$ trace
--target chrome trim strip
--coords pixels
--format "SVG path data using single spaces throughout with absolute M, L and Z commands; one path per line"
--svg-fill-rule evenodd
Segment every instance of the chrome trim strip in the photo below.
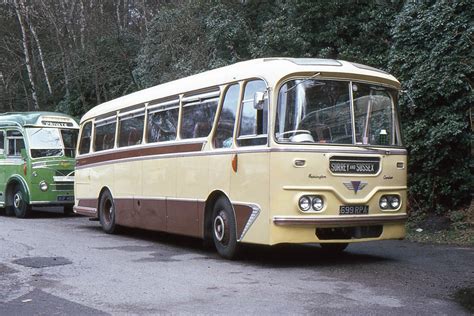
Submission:
M 372 148 L 365 148 L 362 146 L 358 147 L 352 147 L 360 149 L 327 148 L 322 149 L 318 148 L 300 148 L 288 149 L 288 147 L 282 148 L 272 148 L 271 151 L 274 152 L 303 152 L 324 153 L 329 154 L 338 153 L 342 153 L 363 155 L 367 154 L 371 155 L 375 154 L 382 155 L 407 155 L 407 149 L 395 148 L 378 149 Z M 337 145 L 332 145 L 335 147 L 340 147 Z
M 300 226 L 335 227 L 358 225 L 364 225 L 387 224 L 406 221 L 408 218 L 408 214 L 403 214 L 399 215 L 351 215 L 329 216 L 316 216 L 308 217 L 298 216 L 300 217 L 292 216 L 273 216 L 273 223 L 278 226 Z
M 20 158 L 16 158 L 18 159 L 10 159 L 0 160 L 0 165 L 4 166 L 17 165 L 22 165 L 24 164 L 24 160 Z
M 98 209 L 94 208 L 79 206 L 74 206 L 73 209 L 74 213 L 91 217 L 97 217 L 97 210 Z
M 120 199 L 125 199 L 132 200 L 130 199 L 141 200 L 160 200 L 165 201 L 163 200 L 176 201 L 197 202 L 203 202 L 207 201 L 205 199 L 187 198 L 168 197 L 164 196 L 118 196 L 114 197 L 115 200 Z
M 33 161 L 31 165 L 32 165 L 33 168 L 52 167 L 54 167 L 58 165 L 66 164 L 70 164 L 73 168 L 74 166 L 74 160 L 61 160 L 57 159 L 59 160 L 38 161 Z
M 30 201 L 30 204 L 33 205 L 48 205 L 46 204 L 53 205 L 58 205 L 71 204 L 75 202 L 73 201 Z
M 54 183 L 55 182 L 74 182 L 74 176 L 53 176 Z

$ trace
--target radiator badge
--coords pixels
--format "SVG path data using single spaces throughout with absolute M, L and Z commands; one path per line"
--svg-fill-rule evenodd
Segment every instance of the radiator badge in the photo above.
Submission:
M 352 190 L 353 190 L 356 195 L 358 191 L 359 191 L 366 187 L 366 186 L 368 183 L 367 182 L 359 181 L 351 181 L 349 182 L 343 182 L 343 183 L 347 189 Z

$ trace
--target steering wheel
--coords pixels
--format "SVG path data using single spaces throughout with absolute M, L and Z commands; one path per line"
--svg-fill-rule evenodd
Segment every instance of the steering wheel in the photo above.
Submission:
M 307 134 L 311 135 L 311 132 L 309 130 L 297 129 L 296 130 L 292 130 L 286 131 L 282 133 L 279 134 L 279 138 L 284 138 L 282 137 L 288 134 L 293 134 L 292 136 L 296 135 L 297 134 Z
M 286 131 L 278 135 L 278 139 L 281 140 L 287 137 L 283 137 L 286 135 L 292 134 L 289 138 L 290 141 L 299 142 L 314 142 L 311 132 L 309 130 L 297 129 L 296 130 L 292 130 Z M 296 136 L 300 135 L 303 137 L 298 137 Z M 306 137 L 302 136 L 304 135 L 308 135 Z

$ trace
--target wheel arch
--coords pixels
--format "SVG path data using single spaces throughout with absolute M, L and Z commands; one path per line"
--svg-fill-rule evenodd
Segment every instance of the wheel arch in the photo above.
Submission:
M 18 175 L 13 175 L 7 182 L 6 186 L 5 195 L 5 206 L 9 206 L 13 205 L 12 196 L 13 191 L 16 185 L 21 185 L 23 188 L 26 194 L 25 200 L 29 205 L 30 201 L 30 191 L 28 186 L 24 178 Z

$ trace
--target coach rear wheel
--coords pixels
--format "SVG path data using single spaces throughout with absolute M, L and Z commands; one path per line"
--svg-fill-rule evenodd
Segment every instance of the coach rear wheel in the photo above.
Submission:
M 112 195 L 109 191 L 105 191 L 100 197 L 99 206 L 99 215 L 100 221 L 102 228 L 106 233 L 110 234 L 117 233 L 118 227 L 115 222 L 115 207 Z
M 223 198 L 219 198 L 216 202 L 213 209 L 212 224 L 212 233 L 214 244 L 219 254 L 223 257 L 229 259 L 233 259 L 237 256 L 239 248 L 236 231 L 236 223 L 232 207 L 227 199 Z

